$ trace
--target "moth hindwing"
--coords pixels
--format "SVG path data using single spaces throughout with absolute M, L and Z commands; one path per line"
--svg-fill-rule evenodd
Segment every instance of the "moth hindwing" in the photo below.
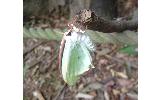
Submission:
M 65 82 L 70 85 L 74 85 L 79 78 L 79 74 L 80 75 L 89 70 L 89 69 L 92 64 L 92 59 L 90 53 L 94 48 L 91 42 L 89 37 L 86 35 L 82 33 L 77 33 L 79 32 L 72 31 L 70 36 L 66 36 L 65 39 L 66 41 L 63 54 L 62 57 L 62 75 Z

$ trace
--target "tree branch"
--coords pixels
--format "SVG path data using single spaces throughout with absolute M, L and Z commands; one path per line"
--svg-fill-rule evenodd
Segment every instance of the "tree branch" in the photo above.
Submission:
M 130 20 L 131 21 L 121 20 L 119 21 L 115 20 L 109 21 L 111 20 L 105 20 L 95 15 L 95 13 L 89 10 L 83 10 L 81 11 L 77 14 L 73 23 L 75 24 L 73 25 L 80 27 L 82 29 L 86 29 L 84 28 L 88 29 L 102 32 L 108 33 L 115 32 L 121 32 L 125 30 L 137 30 L 138 26 L 138 21 Z

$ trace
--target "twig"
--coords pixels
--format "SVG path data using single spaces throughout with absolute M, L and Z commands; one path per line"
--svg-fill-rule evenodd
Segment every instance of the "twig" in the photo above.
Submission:
M 38 97 L 38 100 L 45 100 L 43 96 L 40 91 L 37 90 L 33 92 L 33 97 L 34 95 L 37 99 Z
M 80 13 L 76 15 L 76 19 L 74 25 L 78 27 L 80 27 L 84 29 L 86 28 L 92 30 L 108 33 L 115 32 L 121 32 L 125 30 L 137 30 L 138 26 L 138 21 L 132 20 L 128 21 L 124 20 L 105 20 L 95 15 L 95 13 L 90 10 L 82 10 L 79 12 Z

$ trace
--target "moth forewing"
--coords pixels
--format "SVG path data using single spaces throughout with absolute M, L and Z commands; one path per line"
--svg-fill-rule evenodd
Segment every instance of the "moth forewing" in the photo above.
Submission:
M 71 51 L 73 49 L 71 49 L 73 46 L 73 44 L 68 41 L 70 40 L 67 39 L 67 35 L 65 39 L 67 40 L 66 41 L 63 54 L 62 57 L 62 64 L 61 65 L 63 66 L 61 66 L 63 78 L 67 83 L 66 79 L 66 76 L 68 69 L 70 59 Z

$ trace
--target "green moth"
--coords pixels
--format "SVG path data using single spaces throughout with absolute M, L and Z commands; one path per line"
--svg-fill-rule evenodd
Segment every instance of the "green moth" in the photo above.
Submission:
M 63 48 L 61 56 L 59 57 L 61 61 L 61 66 L 62 76 L 65 82 L 69 85 L 74 85 L 79 78 L 79 74 L 80 75 L 87 71 L 94 66 L 92 64 L 91 51 L 92 53 L 95 49 L 93 44 L 89 37 L 84 31 L 78 30 L 74 27 L 72 30 L 68 31 L 64 37 L 64 44 L 61 46 L 62 50 Z

